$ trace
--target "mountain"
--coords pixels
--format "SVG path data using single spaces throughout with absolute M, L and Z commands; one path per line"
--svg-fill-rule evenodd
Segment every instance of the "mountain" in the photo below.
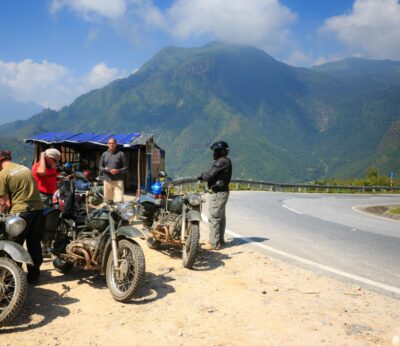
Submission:
M 358 84 L 364 82 L 371 87 L 392 86 L 400 86 L 400 63 L 395 61 L 387 60 L 369 60 L 360 58 L 356 58 L 348 58 L 340 61 L 328 63 L 313 67 L 312 70 L 326 73 L 331 76 L 347 82 L 348 83 Z
M 0 97 L 0 125 L 3 124 L 8 123 L 15 120 L 25 120 L 41 111 L 44 108 L 32 102 L 20 102 L 8 97 Z
M 69 106 L 57 111 L 47 109 L 27 120 L 7 124 L 0 127 L 2 136 L 20 139 L 45 131 L 67 131 L 119 132 L 142 131 L 154 133 L 156 142 L 166 150 L 167 171 L 173 176 L 194 176 L 211 166 L 211 153 L 208 147 L 215 140 L 226 140 L 230 145 L 235 177 L 293 182 L 334 176 L 338 177 L 361 176 L 372 164 L 384 171 L 399 171 L 399 161 L 400 79 L 394 74 L 400 63 L 352 59 L 320 66 L 310 69 L 293 67 L 276 60 L 265 52 L 253 47 L 214 42 L 199 48 L 184 48 L 168 47 L 162 50 L 134 74 L 124 79 L 117 80 L 102 88 L 80 96 Z M 366 75 L 366 70 L 379 72 Z

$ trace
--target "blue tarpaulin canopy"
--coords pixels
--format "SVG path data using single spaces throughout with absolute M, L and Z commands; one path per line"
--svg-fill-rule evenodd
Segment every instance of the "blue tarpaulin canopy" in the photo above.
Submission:
M 92 133 L 61 132 L 49 132 L 45 133 L 39 134 L 29 139 L 25 139 L 25 142 L 30 143 L 40 142 L 46 144 L 77 143 L 89 143 L 97 145 L 107 146 L 108 139 L 112 137 L 116 139 L 118 144 L 128 148 L 142 145 L 146 145 L 147 141 L 153 138 L 153 134 L 147 134 L 134 132 L 125 134 L 111 133 L 98 134 Z
M 49 147 L 54 147 L 60 150 L 62 163 L 69 161 L 80 165 L 83 161 L 98 175 L 98 167 L 101 154 L 107 146 L 109 138 L 115 138 L 120 149 L 124 151 L 129 169 L 125 177 L 125 183 L 127 187 L 141 186 L 142 182 L 146 182 L 146 188 L 151 186 L 152 178 L 157 177 L 158 171 L 164 169 L 165 161 L 165 151 L 153 142 L 153 134 L 148 134 L 136 132 L 127 133 L 123 134 L 119 133 L 105 133 L 101 134 L 89 133 L 65 132 L 49 132 L 32 136 L 34 137 L 25 140 L 26 143 L 32 143 L 35 145 L 34 154 L 34 160 L 39 160 L 40 153 Z

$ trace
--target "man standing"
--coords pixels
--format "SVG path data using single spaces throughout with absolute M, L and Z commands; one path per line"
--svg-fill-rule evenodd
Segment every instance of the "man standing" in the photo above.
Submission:
M 57 189 L 57 171 L 56 166 L 61 157 L 60 151 L 54 148 L 50 148 L 41 153 L 39 161 L 35 163 L 32 167 L 32 173 L 37 185 L 40 195 L 40 196 L 46 208 L 52 206 L 52 201 L 53 195 Z M 43 238 L 42 247 L 42 255 L 46 258 L 51 257 L 50 252 L 51 244 L 53 239 L 48 239 L 49 235 L 46 231 L 42 233 Z
M 26 222 L 26 229 L 13 240 L 22 245 L 26 239 L 27 243 L 27 248 L 32 258 L 34 265 L 28 267 L 28 274 L 27 278 L 29 283 L 37 283 L 40 275 L 40 267 L 43 261 L 40 241 L 42 236 L 41 232 L 43 223 L 42 210 L 44 206 L 38 191 L 36 183 L 29 168 L 11 161 L 11 151 L 0 151 L 0 204 L 3 212 L 8 212 L 11 214 L 19 214 Z
M 100 172 L 104 175 L 104 197 L 105 201 L 109 200 L 113 200 L 115 202 L 122 202 L 124 194 L 124 187 L 123 176 L 127 169 L 125 161 L 125 156 L 123 152 L 117 149 L 117 142 L 115 138 L 110 138 L 108 141 L 108 150 L 103 153 L 100 159 L 99 168 Z
M 57 173 L 56 166 L 62 154 L 56 148 L 50 148 L 45 151 L 41 153 L 39 161 L 32 166 L 32 170 L 33 176 L 38 186 L 38 189 L 45 205 L 47 207 L 51 206 L 52 202 L 52 197 L 54 193 L 57 189 Z
M 210 190 L 209 207 L 209 226 L 210 230 L 209 237 L 209 244 L 205 246 L 205 249 L 218 250 L 225 244 L 224 236 L 225 232 L 226 220 L 225 210 L 229 195 L 229 185 L 232 174 L 232 165 L 231 161 L 227 156 L 229 152 L 229 145 L 223 141 L 219 141 L 212 144 L 210 148 L 213 152 L 214 162 L 210 170 L 202 173 L 198 178 L 199 180 L 206 181 Z

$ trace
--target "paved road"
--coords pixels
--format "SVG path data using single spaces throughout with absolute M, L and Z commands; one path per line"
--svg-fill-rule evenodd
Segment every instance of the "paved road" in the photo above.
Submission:
M 275 249 L 284 253 L 281 257 L 300 263 L 297 258 L 306 259 L 301 263 L 311 261 L 320 265 L 306 265 L 318 271 L 325 271 L 324 266 L 334 269 L 333 274 L 346 273 L 373 281 L 378 283 L 375 289 L 381 290 L 380 284 L 394 287 L 400 294 L 400 222 L 386 219 L 359 212 L 353 209 L 354 206 L 367 205 L 400 204 L 400 196 L 386 195 L 307 194 L 302 194 L 270 192 L 231 192 L 227 210 L 227 228 L 231 231 L 249 238 L 255 243 L 262 244 L 262 250 L 271 253 L 267 248 Z

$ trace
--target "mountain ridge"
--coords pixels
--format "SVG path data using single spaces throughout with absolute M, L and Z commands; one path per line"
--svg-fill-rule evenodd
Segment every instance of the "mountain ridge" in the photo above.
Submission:
M 80 132 L 127 132 L 127 128 L 154 133 L 156 142 L 167 151 L 167 168 L 172 176 L 194 176 L 211 164 L 211 154 L 208 147 L 214 140 L 225 139 L 231 146 L 235 177 L 294 182 L 335 176 L 342 177 L 363 175 L 371 164 L 385 170 L 398 171 L 398 146 L 393 138 L 400 113 L 399 85 L 382 83 L 364 73 L 365 67 L 352 72 L 353 78 L 339 75 L 334 71 L 344 68 L 340 62 L 312 69 L 293 67 L 277 60 L 260 49 L 253 47 L 214 42 L 202 47 L 190 48 L 165 47 L 131 76 L 114 81 L 104 87 L 79 96 L 72 104 L 57 111 L 47 109 L 25 121 L 2 125 L 0 133 L 5 137 L 25 138 L 41 132 L 66 130 Z M 390 62 L 391 67 L 381 68 L 379 78 L 393 70 L 396 63 Z M 345 63 L 346 69 L 361 61 L 357 60 Z M 357 72 L 364 86 L 358 88 Z M 393 161 L 380 159 L 381 155 L 390 157 Z

